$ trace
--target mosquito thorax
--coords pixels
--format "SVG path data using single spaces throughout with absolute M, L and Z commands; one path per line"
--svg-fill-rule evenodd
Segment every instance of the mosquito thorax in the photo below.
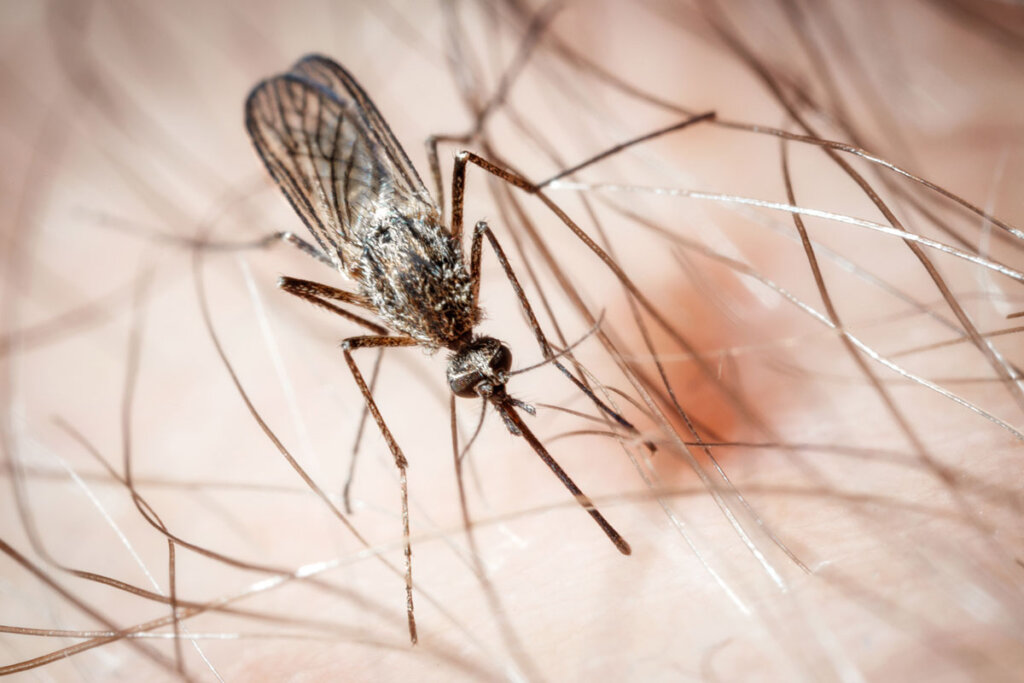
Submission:
M 512 361 L 511 349 L 502 342 L 492 337 L 477 337 L 470 340 L 456 349 L 449 359 L 447 377 L 452 392 L 457 396 L 466 397 L 488 396 L 503 388 L 508 379 Z

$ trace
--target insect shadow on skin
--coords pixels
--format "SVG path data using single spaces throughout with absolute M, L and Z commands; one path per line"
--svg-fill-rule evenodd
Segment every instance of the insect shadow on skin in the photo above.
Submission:
M 373 334 L 347 338 L 341 344 L 345 360 L 393 457 L 400 474 L 408 628 L 413 644 L 417 639 L 413 603 L 406 458 L 374 401 L 372 390 L 352 357 L 355 349 L 414 347 L 450 350 L 447 377 L 453 396 L 479 397 L 494 408 L 512 434 L 523 437 L 624 555 L 632 549 L 559 465 L 524 422 L 518 410 L 534 413 L 534 408 L 506 393 L 512 364 L 512 351 L 498 339 L 473 333 L 481 318 L 479 295 L 483 238 L 487 239 L 519 301 L 544 356 L 622 428 L 636 435 L 637 430 L 559 363 L 499 242 L 485 222 L 478 222 L 473 232 L 468 268 L 462 250 L 463 212 L 466 166 L 470 162 L 522 190 L 537 195 L 570 228 L 573 221 L 539 192 L 541 187 L 466 150 L 456 156 L 452 185 L 451 229 L 445 229 L 441 213 L 405 153 L 365 92 L 345 69 L 328 58 L 313 54 L 298 61 L 289 72 L 262 81 L 251 91 L 246 104 L 246 124 L 254 145 L 268 170 L 315 239 L 314 245 L 286 232 L 277 236 L 343 274 L 357 284 L 354 292 L 307 280 L 282 276 L 278 286 L 289 293 L 355 323 Z M 714 116 L 705 114 L 620 145 L 553 177 L 548 183 L 631 145 Z M 371 311 L 385 324 L 378 324 L 333 302 Z M 617 271 L 617 267 L 596 244 L 574 229 L 587 245 Z

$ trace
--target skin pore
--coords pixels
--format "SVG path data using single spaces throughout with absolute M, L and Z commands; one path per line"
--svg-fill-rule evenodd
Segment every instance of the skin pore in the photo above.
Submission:
M 56 2 L 46 7 L 6 9 L 3 96 L 3 451 L 1 667 L 71 648 L 38 671 L 57 680 L 339 680 L 783 679 L 788 680 L 1010 679 L 1021 667 L 1021 386 L 1021 279 L 1021 154 L 1018 14 L 983 3 L 738 3 L 667 3 L 463 4 L 302 3 L 293 8 Z M 717 118 L 639 144 L 529 195 L 468 167 L 465 245 L 479 219 L 492 227 L 552 344 L 571 349 L 588 385 L 639 431 L 621 430 L 551 364 L 512 377 L 507 391 L 538 410 L 524 421 L 633 548 L 623 557 L 527 445 L 490 412 L 455 481 L 444 354 L 386 350 L 374 393 L 408 460 L 418 645 L 410 647 L 405 620 L 398 473 L 372 421 L 364 426 L 348 515 L 340 497 L 363 407 L 338 345 L 355 327 L 274 289 L 280 274 L 346 287 L 339 275 L 287 245 L 240 249 L 278 230 L 306 231 L 266 176 L 245 135 L 240 108 L 250 86 L 315 50 L 344 63 L 370 95 L 433 192 L 425 137 L 479 133 L 438 147 L 448 217 L 454 153 L 467 148 L 538 183 L 613 146 L 711 110 Z M 481 331 L 509 343 L 515 370 L 544 360 L 509 283 L 485 242 Z M 860 155 L 812 143 L 816 138 L 846 142 L 979 206 L 982 216 Z M 476 430 L 479 401 L 457 400 L 460 447 Z M 568 229 L 560 210 L 615 262 L 616 272 Z M 373 375 L 374 350 L 355 355 L 366 377 Z M 117 640 L 114 631 L 167 635 Z

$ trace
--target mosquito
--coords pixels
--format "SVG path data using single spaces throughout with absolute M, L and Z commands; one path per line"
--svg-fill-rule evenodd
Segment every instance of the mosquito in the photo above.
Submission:
M 543 339 L 539 324 L 496 238 L 483 220 L 475 225 L 467 268 L 462 241 L 466 159 L 500 173 L 500 169 L 466 151 L 458 155 L 453 176 L 451 225 L 446 229 L 439 209 L 399 143 L 367 94 L 344 68 L 325 56 L 309 55 L 297 62 L 289 71 L 256 84 L 246 101 L 246 125 L 255 147 L 271 175 L 316 241 L 312 244 L 285 232 L 286 240 L 345 276 L 355 286 L 345 290 L 309 280 L 281 276 L 277 285 L 286 292 L 343 317 L 373 334 L 345 338 L 340 347 L 356 384 L 393 457 L 400 477 L 407 617 L 411 642 L 417 641 L 414 613 L 406 457 L 383 417 L 352 354 L 358 349 L 412 347 L 448 351 L 447 381 L 454 396 L 480 398 L 493 407 L 513 435 L 523 437 L 624 555 L 632 553 L 629 545 L 559 465 L 525 423 L 519 411 L 534 413 L 533 407 L 509 395 L 505 387 L 511 377 L 512 353 L 507 343 L 475 332 L 482 316 L 479 304 L 482 240 L 486 236 L 517 295 L 535 332 Z M 338 304 L 373 313 L 380 322 L 374 322 Z M 542 340 L 542 350 L 550 359 L 552 350 Z

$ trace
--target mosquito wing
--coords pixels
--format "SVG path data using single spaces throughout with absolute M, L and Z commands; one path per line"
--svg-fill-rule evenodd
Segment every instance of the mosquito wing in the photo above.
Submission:
M 351 254 L 359 252 L 358 240 L 383 207 L 412 215 L 438 213 L 433 201 L 401 146 L 365 92 L 344 68 L 324 56 L 310 55 L 297 62 L 289 72 L 262 81 L 251 91 L 246 104 L 246 125 L 257 151 L 273 177 L 320 246 L 342 272 L 349 273 Z

